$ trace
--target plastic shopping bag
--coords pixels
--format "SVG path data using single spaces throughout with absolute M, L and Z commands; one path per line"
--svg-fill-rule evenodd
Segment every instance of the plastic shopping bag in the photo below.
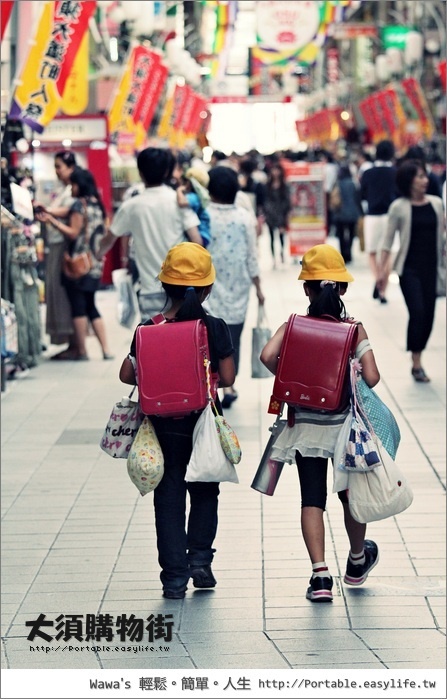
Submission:
M 190 482 L 239 482 L 235 467 L 228 459 L 221 445 L 211 404 L 209 404 L 203 411 L 196 424 L 193 434 L 193 450 L 186 470 L 185 481 Z
M 271 331 L 267 324 L 266 316 L 264 306 L 259 304 L 258 309 L 257 325 L 252 330 L 252 359 L 251 363 L 252 369 L 252 378 L 271 378 L 272 374 L 266 366 L 261 362 L 260 357 L 261 352 L 271 336 Z
M 139 310 L 137 297 L 134 289 L 131 274 L 125 269 L 117 269 L 112 272 L 112 280 L 118 294 L 117 318 L 120 325 L 129 328 L 133 326 Z

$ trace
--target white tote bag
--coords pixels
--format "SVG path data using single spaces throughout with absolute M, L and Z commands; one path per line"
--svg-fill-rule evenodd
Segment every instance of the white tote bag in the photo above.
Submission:
M 388 453 L 376 436 L 375 442 L 380 456 L 382 465 L 370 471 L 357 472 L 349 471 L 348 478 L 348 498 L 350 511 L 354 519 L 361 523 L 367 523 L 384 519 L 394 516 L 408 508 L 413 500 L 413 493 L 406 477 Z
M 190 482 L 239 482 L 235 467 L 226 456 L 221 445 L 211 404 L 208 404 L 197 421 L 193 434 L 193 450 L 186 470 L 185 481 Z

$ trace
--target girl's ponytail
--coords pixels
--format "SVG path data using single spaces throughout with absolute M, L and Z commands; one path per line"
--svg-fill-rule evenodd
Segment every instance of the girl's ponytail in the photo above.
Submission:
M 314 280 L 304 282 L 314 293 L 314 297 L 309 306 L 307 312 L 309 316 L 316 317 L 320 317 L 323 315 L 330 315 L 342 321 L 346 319 L 347 315 L 346 309 L 339 293 L 346 290 L 347 286 L 347 282 L 336 282 L 329 280 L 323 280 L 319 281 Z

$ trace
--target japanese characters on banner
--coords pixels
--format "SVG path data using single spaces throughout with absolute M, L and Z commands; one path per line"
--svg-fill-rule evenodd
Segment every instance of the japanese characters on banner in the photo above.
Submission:
M 168 74 L 168 68 L 161 63 L 161 54 L 142 46 L 135 46 L 131 53 L 115 95 L 113 103 L 109 113 L 109 128 L 112 140 L 118 145 L 118 152 L 131 154 L 137 148 L 142 146 L 146 137 L 146 133 Z
M 291 202 L 291 212 L 289 218 L 288 238 L 291 257 L 302 255 L 306 250 L 315 245 L 324 243 L 326 239 L 326 208 L 324 188 L 324 163 L 282 161 L 286 176 L 286 180 L 290 190 Z
M 88 26 L 88 22 L 96 8 L 96 2 L 85 1 L 81 2 L 69 1 L 51 2 L 44 3 L 36 34 L 30 41 L 30 49 L 14 93 L 9 117 L 27 124 L 38 133 L 42 133 L 45 127 L 56 115 L 60 108 L 66 84 L 78 51 Z

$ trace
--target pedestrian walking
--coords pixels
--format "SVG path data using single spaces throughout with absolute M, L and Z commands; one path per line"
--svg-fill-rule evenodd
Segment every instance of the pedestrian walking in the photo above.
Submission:
M 396 233 L 399 232 L 399 248 L 395 256 L 394 268 L 399 277 L 400 285 L 409 314 L 407 333 L 406 348 L 411 354 L 412 364 L 411 373 L 416 382 L 426 383 L 430 381 L 422 365 L 422 353 L 426 347 L 433 328 L 437 293 L 437 277 L 438 267 L 442 267 L 445 241 L 445 220 L 442 199 L 435 195 L 426 194 L 429 181 L 424 164 L 420 161 L 403 161 L 397 171 L 396 182 L 402 196 L 395 200 L 390 207 L 387 231 L 382 250 L 381 265 L 379 273 L 379 290 L 385 284 L 391 248 Z
M 260 279 L 254 217 L 244 207 L 236 205 L 235 201 L 239 186 L 237 174 L 232 168 L 217 166 L 209 171 L 209 190 L 211 201 L 208 207 L 211 237 L 208 249 L 212 255 L 217 274 L 212 294 L 205 304 L 209 312 L 224 319 L 229 328 L 235 352 L 236 377 L 239 371 L 240 343 L 248 307 L 251 288 L 255 286 L 258 301 L 262 306 L 264 299 Z M 225 389 L 222 404 L 224 408 L 229 408 L 238 397 L 236 388 L 232 385 Z
M 365 249 L 368 254 L 370 267 L 374 278 L 373 298 L 378 300 L 382 303 L 388 303 L 385 295 L 390 271 L 390 261 L 388 261 L 388 267 L 382 271 L 382 281 L 380 291 L 378 287 L 378 280 L 380 256 L 383 242 L 386 232 L 388 219 L 387 215 L 390 204 L 398 195 L 395 181 L 396 169 L 394 165 L 394 144 L 388 140 L 384 140 L 378 143 L 376 150 L 376 157 L 373 167 L 366 170 L 361 177 L 360 190 L 361 202 L 365 202 L 366 210 L 364 220 L 364 231 Z
M 312 602 L 330 602 L 333 598 L 332 592 L 333 580 L 325 560 L 325 534 L 324 515 L 327 497 L 327 473 L 328 459 L 333 458 L 338 435 L 349 410 L 349 405 L 342 413 L 327 413 L 295 407 L 295 424 L 284 428 L 273 448 L 272 460 L 297 464 L 301 493 L 301 529 L 312 567 L 312 573 L 305 597 Z M 348 317 L 342 298 L 353 278 L 346 268 L 343 258 L 333 246 L 322 244 L 309 249 L 302 258 L 302 269 L 298 279 L 304 280 L 304 292 L 309 299 L 308 316 L 319 317 L 327 314 L 345 322 Z M 350 513 L 346 489 L 337 493 L 344 509 L 344 522 L 350 545 L 344 580 L 346 584 L 356 586 L 363 584 L 380 558 L 376 542 L 365 539 L 366 525 L 358 523 Z M 380 378 L 373 351 L 365 329 L 359 323 L 356 356 L 361 365 L 363 378 L 370 387 L 376 386 Z M 261 360 L 274 375 L 277 370 L 279 357 L 286 327 L 284 322 L 262 350 Z
M 276 268 L 275 238 L 278 232 L 281 260 L 283 264 L 285 260 L 285 237 L 288 226 L 288 222 L 291 206 L 290 190 L 286 181 L 284 168 L 278 163 L 273 163 L 270 168 L 266 185 L 265 186 L 265 196 L 264 207 L 265 219 L 270 235 L 270 244 L 273 261 L 273 266 Z
M 186 469 L 192 453 L 194 428 L 200 416 L 201 411 L 178 418 L 150 416 L 162 450 L 164 459 L 164 476 L 154 491 L 154 502 L 158 555 L 161 570 L 160 577 L 163 587 L 163 596 L 170 599 L 183 599 L 191 576 L 195 588 L 212 588 L 217 584 L 211 568 L 215 551 L 213 544 L 217 531 L 219 484 L 214 482 L 185 482 Z M 204 247 L 192 243 L 182 243 L 172 248 L 168 253 L 158 276 L 168 301 L 163 314 L 167 322 L 174 323 L 202 318 L 207 328 L 210 350 L 211 372 L 218 372 L 221 386 L 232 386 L 235 373 L 231 337 L 224 321 L 206 313 L 202 304 L 211 293 L 216 276 L 211 256 Z M 129 354 L 123 361 L 119 376 L 123 383 L 134 385 L 136 381 L 134 367 L 137 361 L 135 333 Z M 188 492 L 190 507 L 188 520 L 186 525 L 186 496 Z M 221 413 L 221 407 L 217 397 L 216 402 L 217 409 Z M 144 324 L 153 324 L 151 318 Z
M 145 187 L 142 193 L 123 202 L 117 211 L 109 228 L 100 245 L 98 256 L 103 256 L 111 249 L 118 238 L 132 236 L 133 252 L 139 280 L 138 303 L 143 321 L 159 312 L 166 300 L 158 278 L 158 272 L 168 250 L 185 239 L 201 244 L 202 240 L 198 231 L 199 219 L 189 207 L 180 208 L 177 203 L 175 190 L 166 185 L 165 181 L 171 177 L 175 159 L 169 149 L 149 147 L 140 152 L 137 157 L 138 170 Z
M 338 188 L 339 196 L 339 205 L 332 210 L 332 218 L 335 225 L 335 234 L 339 241 L 340 251 L 346 263 L 352 262 L 352 246 L 358 220 L 362 215 L 362 211 L 359 191 L 354 181 L 349 166 L 341 166 L 339 170 L 337 183 L 334 187 Z

